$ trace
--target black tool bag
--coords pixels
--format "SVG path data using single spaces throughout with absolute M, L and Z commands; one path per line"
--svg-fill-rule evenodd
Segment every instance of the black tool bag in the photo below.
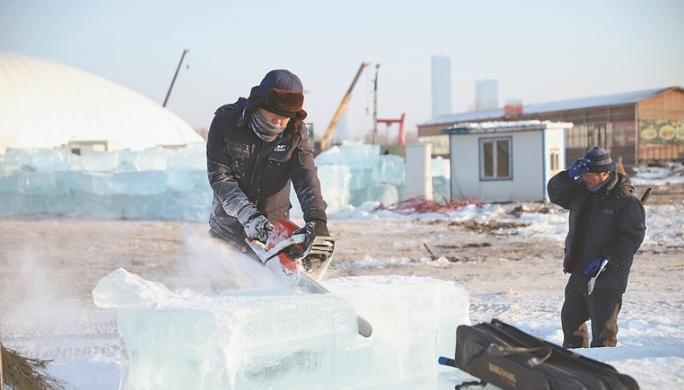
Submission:
M 439 363 L 458 368 L 482 380 L 481 384 L 490 383 L 504 389 L 589 389 L 593 390 L 608 389 L 639 389 L 637 382 L 631 377 L 619 373 L 611 366 L 578 354 L 530 335 L 501 321 L 495 319 L 488 323 L 483 323 L 473 326 L 462 325 L 457 328 L 455 359 L 441 358 Z

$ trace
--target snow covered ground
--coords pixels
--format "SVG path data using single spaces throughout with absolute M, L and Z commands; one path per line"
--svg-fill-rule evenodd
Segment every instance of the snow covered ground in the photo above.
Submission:
M 169 294 L 190 290 L 204 302 L 223 295 L 228 285 L 234 298 L 275 297 L 272 283 L 258 264 L 237 262 L 206 235 L 206 223 L 83 219 L 29 216 L 0 219 L 0 331 L 4 343 L 30 356 L 53 360 L 48 371 L 66 382 L 68 389 L 116 389 L 126 376 L 127 358 L 120 336 L 125 326 L 135 334 L 135 318 L 117 316 L 117 310 L 94 307 L 92 292 L 100 279 L 121 266 L 146 281 L 163 283 Z M 342 300 L 354 301 L 354 293 L 370 289 L 377 302 L 384 299 L 378 284 L 393 285 L 397 296 L 411 292 L 400 288 L 407 275 L 429 283 L 423 290 L 444 289 L 439 283 L 467 290 L 470 322 L 475 323 L 498 318 L 555 343 L 562 342 L 559 316 L 566 276 L 561 271 L 563 239 L 567 231 L 567 212 L 555 206 L 537 203 L 469 205 L 443 212 L 419 213 L 385 207 L 368 201 L 358 208 L 343 207 L 331 216 L 330 227 L 337 240 L 336 258 L 326 282 Z M 636 259 L 620 318 L 619 347 L 578 351 L 610 364 L 635 378 L 644 389 L 684 388 L 684 264 L 684 182 L 680 165 L 666 168 L 642 168 L 633 180 L 640 195 L 648 186 L 656 188 L 647 207 L 647 237 Z M 382 375 L 360 371 L 353 383 L 340 374 L 332 384 L 338 388 L 388 388 L 390 376 L 395 379 L 391 387 L 447 389 L 470 377 L 459 371 L 436 366 L 437 356 L 419 358 L 387 351 L 405 345 L 428 345 L 429 334 L 417 332 L 415 336 L 398 335 L 379 324 L 371 341 L 365 345 L 351 343 L 357 352 L 369 348 L 392 356 Z M 41 202 L 21 197 L 42 211 L 54 206 L 52 188 L 62 183 L 39 169 L 20 173 L 32 180 L 4 179 L 5 199 L 20 200 L 6 189 L 18 185 L 38 185 L 45 193 Z M 378 306 L 367 316 L 377 323 L 388 323 L 402 329 L 430 328 L 435 335 L 445 330 L 421 324 L 409 315 L 395 317 L 386 310 L 395 305 Z M 313 361 L 297 353 L 291 358 L 263 365 L 270 374 L 303 367 L 319 378 L 326 375 L 318 358 Z M 420 301 L 403 300 L 405 313 L 428 308 L 435 314 L 446 313 L 464 301 L 453 295 L 451 304 L 425 293 Z M 192 154 L 146 160 L 147 154 L 118 155 L 116 162 L 126 176 L 128 168 L 191 158 Z M 160 185 L 186 191 L 193 178 L 166 174 Z M 348 362 L 355 360 L 346 350 L 331 348 L 323 361 Z M 119 206 L 130 207 L 129 199 L 120 198 L 102 210 L 105 219 Z M 458 322 L 446 317 L 432 322 L 454 330 Z M 404 374 L 417 366 L 428 368 L 428 377 Z M 148 289 L 139 290 L 152 304 L 152 312 L 166 304 L 150 298 Z M 421 351 L 428 356 L 444 350 L 443 345 Z M 101 166 L 103 161 L 82 160 L 80 164 Z M 368 363 L 377 368 L 381 358 L 376 354 Z M 329 301 L 312 297 L 312 307 Z M 185 212 L 180 199 L 172 212 Z M 236 356 L 245 354 L 247 350 L 234 347 Z M 192 221 L 207 210 L 202 209 L 192 218 L 179 218 Z M 142 172 L 164 172 L 164 166 Z M 344 371 L 356 375 L 353 363 Z M 133 210 L 147 216 L 151 209 Z M 150 198 L 150 204 L 170 205 Z M 108 179 L 93 188 L 114 183 Z M 55 154 L 34 157 L 35 162 Z M 286 325 L 296 330 L 297 324 L 289 321 Z M 79 172 L 66 171 L 78 179 Z M 269 317 L 267 311 L 256 316 Z M 265 381 L 264 387 L 277 383 Z
M 228 280 L 235 288 L 260 287 L 260 279 L 248 268 L 239 270 L 239 277 L 206 243 L 206 225 L 137 221 L 89 221 L 69 219 L 0 219 L 0 283 L 4 293 L 0 298 L 1 333 L 6 344 L 32 356 L 54 359 L 49 371 L 67 382 L 70 389 L 117 389 L 125 367 L 115 311 L 94 308 L 91 293 L 99 279 L 121 266 L 144 278 L 171 286 L 190 287 L 203 294 L 213 294 L 216 280 Z M 466 289 L 470 297 L 470 319 L 472 323 L 498 318 L 555 343 L 562 342 L 559 315 L 565 278 L 560 269 L 562 245 L 568 217 L 562 209 L 541 204 L 471 205 L 445 213 L 409 214 L 378 210 L 369 206 L 336 214 L 329 225 L 339 241 L 336 262 L 329 272 L 330 286 L 348 276 L 379 275 L 390 279 L 413 275 L 452 281 Z M 583 354 L 606 362 L 635 378 L 644 389 L 680 388 L 684 386 L 684 289 L 680 282 L 684 275 L 684 201 L 647 205 L 647 239 L 637 257 L 620 318 L 619 344 L 617 348 L 579 350 Z M 441 370 L 437 379 L 408 387 L 448 389 L 468 376 L 456 370 Z M 433 261 L 425 246 L 437 256 Z

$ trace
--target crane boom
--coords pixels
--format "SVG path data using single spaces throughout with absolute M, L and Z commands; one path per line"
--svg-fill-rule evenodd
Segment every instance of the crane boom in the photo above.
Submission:
M 163 103 L 161 107 L 166 107 L 167 104 L 174 85 L 180 69 L 182 65 L 183 60 L 185 56 L 188 52 L 189 51 L 188 49 L 184 49 L 182 54 L 170 85 Z
M 335 128 L 345 110 L 348 105 L 351 98 L 351 94 L 361 74 L 365 67 L 370 64 L 366 62 L 362 62 L 352 82 L 342 100 L 339 105 L 326 130 L 321 140 L 320 147 L 322 151 L 327 149 L 331 138 Z

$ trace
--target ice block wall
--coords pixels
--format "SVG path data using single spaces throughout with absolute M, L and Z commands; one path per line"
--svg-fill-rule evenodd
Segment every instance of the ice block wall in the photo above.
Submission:
M 467 293 L 452 282 L 426 278 L 398 277 L 370 277 L 338 279 L 328 283 L 334 294 L 315 295 L 298 293 L 294 290 L 233 292 L 217 296 L 202 296 L 190 291 L 174 292 L 159 284 L 147 281 L 120 269 L 103 278 L 92 292 L 97 306 L 118 309 L 118 328 L 125 353 L 122 384 L 123 389 L 178 389 L 201 388 L 244 389 L 340 389 L 435 388 L 439 372 L 445 370 L 435 363 L 439 355 L 453 355 L 456 326 L 469 322 Z M 374 334 L 368 339 L 356 334 L 356 313 L 361 314 L 373 324 Z
M 316 160 L 323 189 L 344 195 L 350 199 L 346 205 L 359 206 L 367 201 L 378 202 L 387 205 L 396 203 L 403 198 L 405 178 L 405 166 L 403 157 L 392 155 L 380 155 L 380 145 L 370 145 L 353 142 L 346 142 L 341 145 L 333 147 L 317 156 Z M 332 166 L 343 166 L 349 169 L 350 177 L 348 185 L 344 187 L 337 186 L 335 177 L 320 170 Z M 329 208 L 334 212 L 343 208 Z
M 28 150 L 8 149 L 4 155 L 0 155 L 0 216 L 44 214 L 77 217 L 116 219 L 206 220 L 209 214 L 212 194 L 206 174 L 205 146 L 201 143 L 189 145 L 179 150 L 156 148 L 142 151 L 100 152 L 80 156 L 72 154 L 67 150 Z
M 207 180 L 205 149 L 204 144 L 191 144 L 184 148 L 174 150 L 155 148 L 142 151 L 96 152 L 80 156 L 72 154 L 67 150 L 28 150 L 8 149 L 4 155 L 0 155 L 0 216 L 45 214 L 63 216 L 114 219 L 152 219 L 206 221 L 211 210 L 212 191 Z M 324 198 L 328 205 L 328 213 L 335 213 L 351 205 L 357 207 L 368 201 L 390 205 L 403 200 L 405 189 L 405 165 L 403 157 L 392 155 L 380 155 L 379 146 L 356 143 L 347 143 L 332 148 L 315 158 Z M 448 197 L 448 160 L 433 159 L 433 187 L 438 200 Z M 293 215 L 301 215 L 298 198 L 292 190 Z

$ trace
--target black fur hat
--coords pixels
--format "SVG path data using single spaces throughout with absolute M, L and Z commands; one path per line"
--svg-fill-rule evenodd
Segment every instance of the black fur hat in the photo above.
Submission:
M 249 99 L 248 108 L 251 110 L 260 107 L 279 115 L 302 120 L 306 118 L 307 114 L 303 109 L 304 96 L 302 83 L 298 77 L 293 73 L 287 70 L 281 69 L 277 69 L 267 73 L 259 85 L 252 88 Z

